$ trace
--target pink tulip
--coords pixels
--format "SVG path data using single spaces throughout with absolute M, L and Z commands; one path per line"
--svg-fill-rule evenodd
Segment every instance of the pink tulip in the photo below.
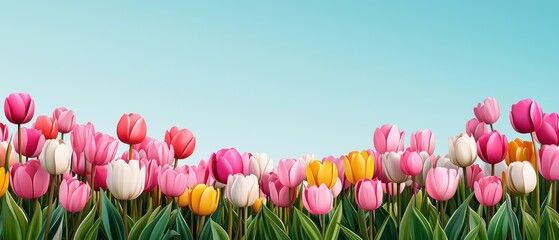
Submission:
M 44 115 L 40 115 L 42 116 L 38 116 L 36 121 L 33 125 L 33 128 L 40 130 L 47 140 L 50 139 L 56 139 L 57 136 L 59 131 L 58 130 L 58 122 L 54 119 Z
M 485 123 L 481 122 L 476 118 L 473 118 L 467 122 L 466 125 L 466 132 L 469 136 L 473 136 L 476 141 L 480 138 L 479 137 L 488 132 L 487 126 Z
M 282 184 L 279 180 L 278 176 L 275 173 L 270 176 L 269 183 L 269 195 L 272 202 L 275 206 L 280 207 L 288 207 L 295 203 L 297 195 L 297 188 L 290 188 Z
M 132 145 L 133 150 L 139 152 L 143 150 L 143 151 L 147 152 L 148 145 L 149 145 L 154 141 L 156 141 L 157 140 L 151 137 L 147 136 L 146 136 L 142 142 L 141 143 Z
M 483 122 L 487 124 L 491 124 L 495 123 L 498 119 L 500 115 L 500 110 L 497 102 L 495 98 L 489 97 L 484 100 L 484 104 L 478 103 L 477 107 L 475 108 L 474 109 L 474 113 L 477 119 L 481 122 Z
M 58 128 L 59 132 L 64 133 L 62 134 L 70 133 L 72 130 L 74 126 L 75 122 L 75 117 L 73 113 L 74 112 L 63 107 L 59 107 L 61 108 L 56 108 L 53 113 L 53 119 L 56 119 L 58 123 Z
M 82 211 L 86 204 L 89 199 L 90 192 L 91 190 L 89 186 L 80 181 L 73 178 L 68 180 L 66 179 L 62 180 L 59 191 L 59 202 L 63 208 L 70 212 L 74 213 Z
M 140 150 L 139 153 L 137 150 L 133 149 L 132 152 L 132 157 L 131 159 L 136 160 L 141 160 L 145 159 L 146 160 L 148 159 L 147 155 L 144 150 Z M 126 162 L 127 163 L 130 161 L 130 153 L 128 149 L 121 154 L 120 158 Z
M 478 156 L 485 162 L 489 164 L 496 164 L 504 160 L 507 154 L 508 148 L 508 144 L 507 139 L 505 135 L 501 135 L 498 131 L 493 131 L 483 135 L 478 139 L 477 144 L 477 148 Z
M 427 175 L 426 182 L 426 190 L 429 196 L 434 199 L 438 201 L 446 201 L 453 197 L 456 192 L 460 177 L 456 170 L 441 167 L 437 167 L 430 170 Z
M 435 137 L 433 133 L 428 129 L 424 129 L 426 130 L 420 130 L 416 132 L 411 135 L 411 139 L 410 146 L 411 150 L 418 152 L 425 151 L 430 154 L 430 155 L 434 153 L 435 143 Z
M 107 182 L 108 170 L 107 165 L 97 165 L 99 166 L 95 166 L 95 173 L 94 180 L 95 178 L 94 186 L 94 190 L 97 191 L 103 190 L 107 191 Z M 88 167 L 88 172 L 87 179 L 90 185 L 92 184 L 92 174 Z
M 423 162 L 421 157 L 419 153 L 415 151 L 408 149 L 402 154 L 400 162 L 400 168 L 403 173 L 407 175 L 409 175 L 413 177 L 421 173 L 423 168 Z
M 160 171 L 158 179 L 159 185 L 161 192 L 167 196 L 172 197 L 177 197 L 181 196 L 184 192 L 187 186 L 187 176 L 182 172 L 177 171 L 169 166 L 163 166 Z
M 559 180 L 559 147 L 555 145 L 543 145 L 539 152 L 540 158 L 539 171 L 542 176 L 547 180 L 554 181 Z
M 478 164 L 474 164 L 466 168 L 467 184 L 467 186 L 471 189 L 475 188 L 474 187 L 474 183 L 485 176 L 483 171 Z
M 294 159 L 281 159 L 278 165 L 278 169 L 277 174 L 280 182 L 284 185 L 291 188 L 299 186 L 303 181 L 306 177 L 306 166 L 303 165 L 303 163 Z
M 88 172 L 90 172 L 92 167 L 91 163 L 85 160 L 85 154 L 83 153 L 79 153 L 73 152 L 72 163 L 72 169 L 71 167 L 72 172 L 80 176 L 86 176 L 86 167 Z
M 10 136 L 9 137 L 9 133 L 7 125 L 3 123 L 0 123 L 0 141 L 8 141 Z
M 195 148 L 196 143 L 196 139 L 193 135 L 191 131 L 187 129 L 180 129 L 176 126 L 165 132 L 165 142 L 170 146 L 172 146 L 174 153 L 176 159 L 184 159 L 189 157 L 193 152 Z
M 545 114 L 543 118 L 543 122 L 541 127 L 536 131 L 536 139 L 540 144 L 547 145 L 553 144 L 554 145 L 559 145 L 559 115 L 556 113 L 549 114 Z
M 8 142 L 7 141 L 3 141 L 1 142 L 0 143 L 0 167 L 5 167 L 7 150 L 8 150 L 9 146 Z M 16 161 L 16 156 L 17 156 L 13 146 L 13 144 L 12 144 L 10 154 L 8 161 L 8 166 L 10 167 L 14 165 Z
M 334 198 L 335 198 L 341 193 L 342 189 L 342 180 L 338 178 L 338 180 L 330 190 Z
M 249 173 L 249 168 L 250 158 L 243 158 L 235 148 L 231 148 L 229 149 L 221 149 L 215 153 L 212 154 L 209 161 L 208 166 L 209 167 L 211 176 L 218 182 L 225 185 L 227 182 L 228 176 L 239 173 L 246 175 Z
M 118 146 L 118 141 L 109 135 L 100 133 L 96 133 L 95 136 L 90 136 L 84 150 L 87 161 L 94 165 L 105 165 L 112 161 L 115 157 Z
M 377 151 L 381 154 L 388 152 L 398 152 L 404 150 L 404 138 L 405 132 L 401 132 L 397 125 L 386 124 L 375 130 L 374 135 L 374 146 Z
M 21 154 L 29 158 L 34 158 L 39 156 L 45 143 L 45 137 L 41 133 L 41 131 L 33 128 L 27 128 L 23 127 L 21 130 Z M 16 153 L 20 147 L 18 146 L 19 142 L 18 134 L 15 134 L 13 142 Z
M 92 123 L 88 122 L 88 123 L 84 125 L 76 124 L 73 129 L 71 135 L 71 142 L 74 152 L 79 153 L 83 153 L 87 142 L 90 136 L 94 136 L 95 132 L 94 126 Z
M 270 190 L 269 186 L 271 177 L 274 173 L 272 172 L 265 172 L 261 175 L 260 184 L 260 188 L 263 193 L 267 196 L 270 196 Z M 277 174 L 275 177 L 276 177 L 277 180 Z M 278 181 L 279 183 L 279 178 Z
M 531 133 L 536 131 L 542 126 L 543 122 L 543 113 L 541 108 L 536 102 L 529 99 L 524 99 L 513 105 L 512 105 L 510 113 L 510 121 L 513 127 L 517 132 L 522 133 Z
M 23 124 L 27 123 L 32 120 L 34 113 L 35 107 L 34 102 L 30 95 L 26 93 L 12 93 L 5 99 L 4 108 L 5 113 L 6 117 L 11 123 L 16 124 Z
M 186 177 L 186 185 L 187 187 L 192 189 L 195 185 L 199 184 L 198 181 L 196 174 L 196 173 L 190 166 L 184 165 L 186 166 L 180 166 L 176 168 L 175 169 L 176 172 L 184 174 Z M 204 183 L 199 183 L 202 184 L 206 184 Z
M 160 169 L 160 167 L 157 162 L 158 161 L 152 160 L 151 160 L 144 159 L 140 160 L 140 168 L 145 168 L 146 175 L 144 188 L 143 193 L 147 193 L 150 192 L 158 186 L 158 181 Z
M 317 215 L 322 215 L 326 214 L 332 210 L 333 206 L 333 198 L 332 194 L 329 189 L 325 184 L 321 184 L 320 187 L 313 186 L 305 188 L 302 192 L 302 201 L 305 208 L 310 214 Z
M 374 165 L 374 171 L 373 178 L 377 178 L 379 180 L 384 183 L 390 182 L 384 171 L 383 160 L 382 154 L 381 154 L 378 152 L 372 152 L 372 154 L 374 157 L 375 164 Z
M 502 186 L 501 181 L 498 177 L 492 176 L 488 176 L 482 178 L 474 183 L 474 192 L 475 196 L 479 203 L 485 206 L 493 206 L 497 204 L 501 200 L 502 194 Z
M 371 180 L 367 179 L 364 179 L 357 182 L 355 186 L 355 200 L 358 206 L 364 210 L 370 211 L 379 208 L 382 204 L 383 196 L 383 192 L 382 183 L 376 179 Z
M 131 113 L 129 114 L 123 114 L 119 121 L 117 125 L 117 135 L 120 141 L 127 144 L 131 145 L 141 143 L 145 139 L 147 131 L 145 120 L 138 114 Z
M 32 200 L 38 198 L 42 196 L 47 192 L 50 180 L 50 176 L 48 172 L 42 167 L 39 160 L 33 159 L 28 161 L 25 163 L 16 163 L 11 169 L 10 180 L 10 184 L 15 194 L 19 197 L 25 199 Z
M 197 180 L 197 184 L 200 184 L 213 185 L 214 180 L 213 179 L 210 175 L 210 174 L 207 163 L 203 160 L 201 160 L 198 165 L 189 166 L 189 171 L 194 173 L 196 176 Z
M 384 193 L 389 195 L 392 196 L 397 194 L 398 193 L 402 193 L 405 188 L 405 182 L 399 184 L 390 182 L 386 182 L 388 183 L 382 183 L 382 189 Z
M 173 148 L 168 146 L 167 143 L 159 141 L 152 141 L 152 142 L 148 144 L 146 150 L 147 158 L 156 160 L 157 162 L 160 166 L 169 165 L 173 164 L 174 160 L 174 152 Z

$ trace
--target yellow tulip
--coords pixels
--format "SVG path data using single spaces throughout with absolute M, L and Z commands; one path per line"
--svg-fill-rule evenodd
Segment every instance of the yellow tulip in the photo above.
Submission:
M 190 194 L 190 198 L 189 205 L 191 211 L 196 214 L 200 216 L 207 216 L 212 214 L 217 208 L 220 196 L 220 190 L 210 186 L 202 184 L 197 184 L 192 190 Z
M 4 167 L 0 167 L 0 197 L 2 197 L 7 191 L 9 184 L 10 173 L 6 171 Z
M 266 204 L 266 199 L 261 197 L 257 199 L 256 200 L 252 206 L 253 209 L 255 213 L 259 213 L 262 207 L 262 206 Z
M 534 152 L 533 143 L 529 141 L 523 141 L 517 137 L 515 140 L 508 143 L 508 152 L 505 159 L 508 166 L 513 162 L 519 162 L 526 161 L 530 162 L 535 167 L 535 156 Z
M 374 172 L 374 159 L 373 155 L 368 155 L 370 154 L 366 151 L 359 152 L 355 151 L 351 151 L 348 155 L 344 157 L 344 169 L 345 175 L 347 179 L 350 183 L 355 184 L 360 180 L 365 179 L 372 179 Z
M 338 179 L 338 173 L 337 166 L 333 164 L 329 161 L 325 161 L 324 164 L 317 160 L 312 160 L 310 164 L 307 166 L 306 171 L 307 180 L 310 186 L 319 186 L 324 183 L 330 190 L 333 186 L 334 187 Z
M 176 200 L 178 204 L 179 207 L 185 207 L 189 205 L 190 199 L 191 189 L 187 187 L 182 195 L 176 198 Z

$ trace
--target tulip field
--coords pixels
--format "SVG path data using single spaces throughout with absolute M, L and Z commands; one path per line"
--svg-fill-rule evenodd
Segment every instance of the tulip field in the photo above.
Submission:
M 0 123 L 0 239 L 12 240 L 27 239 L 300 239 L 355 239 L 559 239 L 559 215 L 557 211 L 557 181 L 559 177 L 559 114 L 544 113 L 538 103 L 530 99 L 521 100 L 502 111 L 495 98 L 487 98 L 473 108 L 472 118 L 453 136 L 438 137 L 437 141 L 448 141 L 448 149 L 437 149 L 446 155 L 435 156 L 436 136 L 428 129 L 413 132 L 406 147 L 406 134 L 397 125 L 385 124 L 375 129 L 369 149 L 357 149 L 341 156 L 280 156 L 277 162 L 265 153 L 253 153 L 232 148 L 217 149 L 209 155 L 207 161 L 189 159 L 196 146 L 196 138 L 189 129 L 171 126 L 162 140 L 146 136 L 148 124 L 138 113 L 123 114 L 112 133 L 97 132 L 93 123 L 75 117 L 73 111 L 62 107 L 53 110 L 52 116 L 35 116 L 35 102 L 27 93 L 13 93 L 5 98 L 4 111 L 8 124 Z M 517 139 L 508 138 L 493 126 L 499 120 L 519 134 Z M 125 152 L 118 152 L 120 147 L 125 147 Z

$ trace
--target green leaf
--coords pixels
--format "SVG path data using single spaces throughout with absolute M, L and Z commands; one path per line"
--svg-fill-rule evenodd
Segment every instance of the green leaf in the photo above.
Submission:
M 177 236 L 180 236 L 180 234 L 174 230 L 170 229 L 171 230 L 166 231 L 162 239 L 163 240 L 168 240 L 173 238 Z
M 213 239 L 225 240 L 229 239 L 229 238 L 226 231 L 218 224 L 215 222 L 210 218 L 209 217 Z
M 488 235 L 489 239 L 506 239 L 508 230 L 509 221 L 508 217 L 506 204 L 503 204 L 496 213 L 491 220 L 488 230 Z
M 383 235 L 384 231 L 386 227 L 389 222 L 395 222 L 391 220 L 393 219 L 392 218 L 389 214 L 385 219 L 383 223 L 379 229 L 373 234 L 373 235 L 377 236 L 373 239 L 376 240 L 380 240 Z
M 411 236 L 410 234 L 411 239 L 419 239 L 423 240 L 428 239 L 433 239 L 433 235 L 430 224 L 427 220 L 415 206 L 415 204 L 410 204 L 410 205 L 412 209 L 411 220 Z
M 11 194 L 7 191 L 2 199 L 2 211 L 3 231 L 4 229 L 3 235 L 5 239 L 9 239 L 20 240 L 24 239 L 24 237 L 27 231 L 27 219 L 24 214 L 22 209 L 17 205 L 11 196 Z M 21 216 L 23 215 L 23 221 Z
M 532 216 L 523 210 L 522 212 L 522 216 L 524 223 L 525 227 L 526 236 L 528 239 L 537 240 L 539 239 L 540 231 L 537 223 Z
M 295 216 L 297 217 L 308 236 L 311 240 L 319 240 L 321 239 L 321 235 L 317 227 L 311 219 L 296 208 L 292 208 L 294 209 Z
M 93 224 L 83 239 L 90 240 L 96 240 L 97 238 L 99 228 L 101 224 L 101 218 L 98 218 Z M 78 239 L 80 238 L 76 238 L 74 239 Z
M 438 222 L 437 223 L 434 230 L 433 236 L 434 240 L 446 240 L 448 239 L 444 231 Z
M 124 232 L 124 227 L 123 223 L 122 218 L 119 213 L 115 207 L 107 197 L 105 191 L 100 191 L 102 201 L 101 206 L 102 211 L 101 212 L 101 217 L 102 221 L 101 223 L 103 227 L 104 231 L 108 238 L 117 240 L 121 240 L 125 239 L 125 234 L 129 234 Z
M 285 232 L 285 227 L 280 219 L 272 212 L 265 206 L 262 206 L 263 220 L 263 226 L 266 226 L 268 234 L 273 236 L 268 236 L 278 239 L 289 239 L 289 237 Z
M 351 230 L 344 226 L 340 225 L 340 228 L 342 232 L 343 232 L 347 239 L 352 240 L 363 240 L 362 238 Z
M 406 240 L 410 239 L 411 229 L 411 221 L 413 209 L 412 208 L 415 204 L 415 200 L 411 199 L 413 200 L 408 204 L 404 213 L 402 216 L 401 222 L 399 224 L 399 230 L 400 232 L 398 240 Z
M 477 225 L 479 226 L 476 226 L 466 235 L 465 240 L 477 240 L 478 238 L 478 236 L 480 231 L 481 225 Z
M 140 235 L 148 223 L 148 222 L 153 212 L 153 208 L 150 204 L 146 212 L 132 227 L 128 236 L 129 239 L 139 239 Z
M 93 205 L 93 206 L 90 211 L 86 216 L 78 227 L 74 236 L 74 239 L 85 239 L 85 237 L 88 232 L 95 221 L 95 217 L 96 211 L 97 210 L 96 205 Z
M 175 229 L 179 234 L 181 237 L 181 239 L 190 240 L 194 239 L 193 238 L 192 234 L 184 218 L 180 212 L 179 210 L 179 213 L 175 221 Z M 133 238 L 128 238 L 131 239 L 135 239 Z
M 469 209 L 469 204 L 474 194 L 472 193 L 467 197 L 453 214 L 450 218 L 444 230 L 449 240 L 459 240 L 464 239 L 467 234 L 466 230 L 467 228 L 466 223 L 467 219 L 466 218 L 466 214 Z
M 469 208 L 470 214 L 469 213 L 470 219 L 470 227 L 472 230 L 468 233 L 467 237 L 469 235 L 475 239 L 484 240 L 488 240 L 485 221 L 476 213 L 473 209 Z M 479 226 L 480 227 L 475 230 L 474 229 Z
M 326 230 L 325 235 L 325 239 L 338 239 L 339 231 L 340 231 L 339 224 L 341 220 L 342 214 L 342 206 L 343 205 L 339 204 L 334 211 L 331 218 Z
M 165 228 L 168 222 L 170 215 L 171 209 L 170 209 L 172 205 L 167 205 L 163 211 L 159 211 L 157 215 L 153 219 L 153 221 L 149 222 L 146 226 L 142 231 L 139 237 L 139 239 L 159 239 L 163 236 Z M 155 237 L 160 237 L 158 238 L 153 238 Z
M 43 218 L 40 204 L 37 200 L 37 204 L 35 205 L 35 209 L 38 209 L 34 212 L 27 234 L 27 239 L 29 240 L 33 240 L 38 239 L 41 232 Z
M 58 205 L 52 212 L 51 217 L 51 221 L 50 230 L 48 234 L 48 239 L 56 239 L 62 228 L 62 225 L 64 221 L 64 216 L 65 210 L 60 206 L 62 205 Z M 45 229 L 46 222 L 43 222 L 41 232 L 38 239 L 42 239 L 44 237 Z M 44 216 L 45 212 L 43 212 Z M 44 209 L 47 210 L 47 208 Z

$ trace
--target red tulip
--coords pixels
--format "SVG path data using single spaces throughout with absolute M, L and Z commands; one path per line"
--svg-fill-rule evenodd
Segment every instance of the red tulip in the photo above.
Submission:
M 118 123 L 117 128 L 117 135 L 120 141 L 127 144 L 131 145 L 141 143 L 146 137 L 147 130 L 145 120 L 138 114 L 131 113 L 129 114 L 123 114 Z
M 56 139 L 56 138 L 58 134 L 58 122 L 54 119 L 44 115 L 42 115 L 37 117 L 35 124 L 33 126 L 35 129 L 40 130 L 47 140 L 50 139 Z
M 195 148 L 196 143 L 196 139 L 193 135 L 192 132 L 187 129 L 179 129 L 176 126 L 165 132 L 165 142 L 174 149 L 174 157 L 177 159 L 184 159 L 189 157 L 193 152 Z
M 541 107 L 534 101 L 530 99 L 524 99 L 513 105 L 512 105 L 510 113 L 510 121 L 513 127 L 517 132 L 522 133 L 531 133 L 536 131 L 542 126 L 543 120 L 543 115 Z
M 33 100 L 28 93 L 12 93 L 5 99 L 4 108 L 5 113 L 6 117 L 11 123 L 16 124 L 23 124 L 27 123 L 32 120 L 34 113 L 35 106 Z

